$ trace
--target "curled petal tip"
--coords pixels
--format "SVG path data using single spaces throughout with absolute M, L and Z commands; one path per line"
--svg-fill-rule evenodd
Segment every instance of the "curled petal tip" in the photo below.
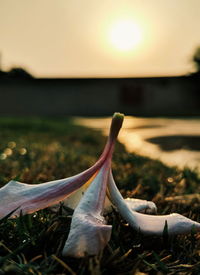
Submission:
M 145 200 L 131 198 L 128 198 L 124 199 L 124 200 L 128 206 L 129 206 L 132 211 L 140 212 L 151 213 L 155 213 L 153 214 L 157 213 L 157 208 L 154 202 Z

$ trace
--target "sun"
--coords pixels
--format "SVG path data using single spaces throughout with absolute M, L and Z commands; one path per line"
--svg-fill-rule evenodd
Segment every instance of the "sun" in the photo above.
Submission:
M 120 51 L 126 52 L 127 51 L 133 50 L 135 47 L 139 45 L 142 39 L 142 31 L 141 29 L 134 21 L 130 20 L 120 20 L 112 24 L 109 30 L 109 40 L 113 47 Z

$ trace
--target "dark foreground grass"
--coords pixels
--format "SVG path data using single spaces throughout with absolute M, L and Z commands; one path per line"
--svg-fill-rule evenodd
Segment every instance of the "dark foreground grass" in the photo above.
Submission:
M 145 237 L 133 230 L 114 209 L 107 217 L 108 223 L 113 225 L 112 238 L 102 254 L 97 257 L 86 257 L 82 259 L 64 258 L 61 255 L 62 248 L 68 235 L 72 214 L 71 210 L 67 209 L 61 204 L 56 213 L 46 209 L 30 215 L 22 216 L 16 219 L 0 219 L 0 274 L 139 274 L 200 274 L 200 234 L 193 232 L 189 235 L 170 238 L 164 229 L 162 238 Z M 96 161 L 105 143 L 105 138 L 98 132 L 73 125 L 69 120 L 63 119 L 58 120 L 36 119 L 16 119 L 0 118 L 0 182 L 1 186 L 13 179 L 29 183 L 38 183 L 71 176 L 87 168 Z M 172 212 L 178 212 L 199 222 L 200 201 L 198 196 L 183 200 L 167 200 L 168 197 L 186 194 L 198 194 L 200 190 L 200 181 L 196 173 L 187 169 L 180 171 L 174 168 L 168 168 L 158 161 L 154 161 L 150 159 L 127 153 L 121 144 L 117 144 L 114 156 L 113 167 L 115 179 L 123 195 L 151 200 L 157 203 L 159 214 L 166 214 Z

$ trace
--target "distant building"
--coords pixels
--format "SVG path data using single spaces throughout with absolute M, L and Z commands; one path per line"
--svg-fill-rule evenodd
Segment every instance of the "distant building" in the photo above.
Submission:
M 49 115 L 56 116 L 62 115 L 95 116 L 110 115 L 116 111 L 124 112 L 127 115 L 150 116 L 172 116 L 176 115 L 181 116 L 200 115 L 200 77 L 195 76 L 167 77 L 141 78 L 96 78 L 52 79 L 36 79 L 23 70 L 16 69 L 6 73 L 0 72 L 0 115 Z

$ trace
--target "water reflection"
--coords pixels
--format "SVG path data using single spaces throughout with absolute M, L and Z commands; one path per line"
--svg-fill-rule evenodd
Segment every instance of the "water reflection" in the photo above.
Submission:
M 138 154 L 161 160 L 168 165 L 176 165 L 182 168 L 185 167 L 198 168 L 200 172 L 200 119 L 188 119 L 154 118 L 146 118 L 126 117 L 124 124 L 123 129 L 120 133 L 119 138 L 120 142 L 124 143 L 128 151 L 137 153 Z M 102 130 L 104 134 L 108 133 L 110 118 L 75 118 L 75 123 Z

